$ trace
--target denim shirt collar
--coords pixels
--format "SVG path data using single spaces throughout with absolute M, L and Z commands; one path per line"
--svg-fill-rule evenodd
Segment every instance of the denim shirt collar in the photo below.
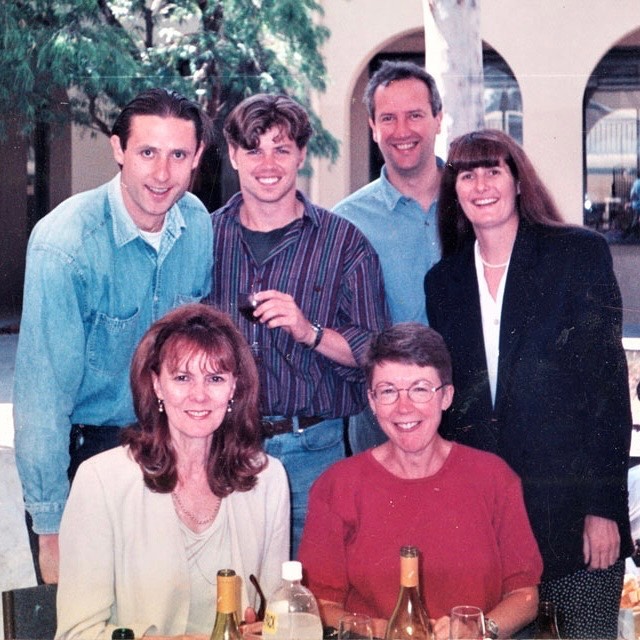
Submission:
M 112 217 L 114 241 L 117 247 L 121 247 L 137 238 L 141 237 L 137 227 L 126 208 L 122 194 L 121 176 L 119 172 L 108 184 L 108 196 Z M 175 241 L 181 234 L 186 225 L 185 221 L 180 210 L 179 201 L 167 211 L 164 227 L 163 240 L 161 246 L 161 254 L 166 254 Z M 169 238 L 169 245 L 167 248 L 165 238 Z

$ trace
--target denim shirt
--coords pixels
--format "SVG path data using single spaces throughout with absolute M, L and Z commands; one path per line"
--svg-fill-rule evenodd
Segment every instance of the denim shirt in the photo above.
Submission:
M 168 211 L 158 253 L 141 236 L 123 204 L 119 175 L 103 186 L 67 199 L 37 224 L 28 244 L 23 309 L 17 350 L 13 396 L 16 458 L 25 497 L 25 505 L 33 519 L 36 533 L 56 533 L 68 493 L 69 435 L 72 423 L 106 426 L 124 426 L 135 421 L 129 382 L 129 365 L 136 346 L 149 325 L 179 304 L 200 300 L 210 292 L 212 260 L 212 230 L 209 215 L 199 199 L 188 193 Z
M 427 324 L 424 288 L 424 278 L 427 272 L 440 258 L 436 213 L 437 201 L 433 202 L 426 213 L 416 200 L 405 196 L 390 183 L 384 166 L 380 178 L 366 185 L 337 204 L 332 210 L 357 226 L 373 246 L 379 257 L 383 272 L 385 289 L 393 323 L 413 321 Z M 437 158 L 439 167 L 442 161 Z

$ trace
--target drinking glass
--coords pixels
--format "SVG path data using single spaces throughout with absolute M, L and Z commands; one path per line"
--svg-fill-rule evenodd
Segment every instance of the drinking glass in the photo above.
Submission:
M 368 615 L 354 613 L 345 615 L 339 620 L 338 635 L 338 640 L 372 640 L 373 636 L 373 631 L 372 620 Z
M 259 304 L 255 298 L 255 292 L 253 290 L 249 292 L 239 292 L 237 301 L 238 311 L 250 322 L 257 324 L 258 320 L 253 313 Z
M 450 640 L 479 640 L 484 638 L 485 633 L 484 618 L 482 610 L 478 607 L 462 605 L 452 608 L 450 616 Z

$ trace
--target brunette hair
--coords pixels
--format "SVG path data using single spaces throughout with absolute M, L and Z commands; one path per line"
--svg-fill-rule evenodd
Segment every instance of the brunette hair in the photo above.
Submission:
M 236 106 L 226 118 L 224 126 L 224 133 L 227 143 L 236 148 L 240 147 L 249 150 L 258 149 L 260 136 L 273 127 L 278 127 L 294 141 L 299 149 L 305 148 L 313 132 L 308 115 L 304 108 L 294 100 L 285 95 L 277 94 L 266 94 L 262 93 L 249 97 Z
M 387 87 L 391 83 L 399 80 L 416 79 L 424 83 L 429 90 L 431 111 L 434 117 L 442 111 L 442 100 L 435 79 L 423 68 L 412 62 L 406 61 L 387 61 L 383 61 L 378 70 L 371 76 L 364 93 L 363 101 L 367 108 L 369 116 L 373 121 L 375 117 L 375 92 L 379 86 Z
M 484 129 L 462 135 L 452 141 L 447 161 L 443 171 L 438 199 L 438 225 L 442 254 L 446 256 L 456 253 L 470 239 L 475 239 L 475 233 L 471 224 L 465 215 L 458 201 L 456 190 L 456 182 L 458 174 L 463 171 L 469 171 L 479 167 L 496 167 L 502 159 L 508 167 L 518 186 L 518 194 L 516 198 L 516 208 L 520 218 L 532 224 L 555 226 L 564 225 L 563 220 L 550 193 L 541 180 L 531 162 L 520 145 L 508 135 L 499 130 Z
M 369 342 L 365 355 L 363 366 L 367 382 L 370 388 L 375 367 L 385 362 L 392 362 L 425 367 L 433 367 L 438 373 L 442 384 L 451 384 L 452 378 L 452 369 L 451 358 L 443 338 L 438 332 L 420 323 L 414 322 L 406 322 L 393 325 L 374 336 Z
M 133 356 L 130 377 L 135 411 L 139 426 L 127 429 L 123 435 L 123 443 L 129 445 L 133 457 L 142 469 L 145 483 L 151 490 L 161 493 L 172 492 L 178 480 L 176 454 L 172 444 L 166 413 L 160 412 L 153 384 L 153 374 L 159 375 L 163 364 L 171 367 L 178 364 L 182 358 L 196 359 L 202 354 L 214 362 L 217 369 L 233 374 L 236 384 L 231 411 L 226 413 L 222 423 L 214 433 L 207 463 L 207 473 L 210 488 L 215 495 L 223 497 L 234 491 L 248 491 L 255 485 L 257 475 L 266 465 L 266 457 L 262 451 L 258 409 L 258 375 L 252 354 L 245 340 L 226 314 L 204 304 L 188 304 L 175 309 L 153 324 L 143 337 Z
M 210 122 L 198 104 L 176 92 L 162 88 L 153 88 L 140 93 L 123 108 L 113 125 L 112 134 L 119 137 L 122 150 L 126 149 L 131 130 L 131 121 L 135 115 L 151 115 L 165 118 L 172 117 L 193 122 L 195 129 L 196 140 L 198 149 L 203 141 L 208 145 L 210 134 Z

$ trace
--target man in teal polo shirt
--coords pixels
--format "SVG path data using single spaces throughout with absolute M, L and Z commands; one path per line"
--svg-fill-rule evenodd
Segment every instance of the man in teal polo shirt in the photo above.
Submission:
M 350 221 L 362 231 L 379 255 L 383 273 L 387 298 L 393 323 L 415 321 L 427 324 L 424 290 L 424 275 L 440 258 L 436 218 L 437 196 L 440 184 L 442 161 L 435 156 L 435 139 L 441 128 L 442 102 L 434 78 L 418 65 L 403 61 L 395 62 L 385 61 L 369 80 L 364 97 L 373 138 L 378 145 L 385 161 L 380 177 L 338 203 L 332 210 Z M 356 453 L 387 440 L 368 408 L 364 413 L 350 418 L 349 435 L 352 451 Z

